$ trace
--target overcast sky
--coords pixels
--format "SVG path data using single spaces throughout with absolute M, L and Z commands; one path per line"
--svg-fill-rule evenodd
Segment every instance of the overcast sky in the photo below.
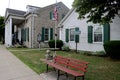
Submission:
M 8 9 L 8 7 L 14 9 L 26 11 L 26 5 L 30 5 L 34 6 L 43 7 L 49 5 L 54 4 L 56 1 L 56 0 L 4 0 L 0 0 L 0 15 L 3 16 L 5 15 L 5 11 L 7 7 Z M 69 8 L 72 8 L 72 6 L 71 6 L 73 1 L 75 0 L 57 0 L 58 3 L 59 2 L 61 1 L 62 2 Z M 10 1 L 10 5 L 9 2 L 9 1 Z

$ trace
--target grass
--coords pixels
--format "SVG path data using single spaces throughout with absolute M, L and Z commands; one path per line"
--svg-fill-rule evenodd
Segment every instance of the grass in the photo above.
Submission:
M 69 52 L 57 51 L 57 55 L 66 56 L 66 57 L 70 57 L 86 61 L 90 63 L 88 66 L 89 66 L 88 69 L 88 71 L 85 76 L 86 80 L 119 80 L 120 78 L 120 61 L 112 60 L 110 58 L 106 57 L 89 56 L 88 56 L 81 54 L 75 54 L 75 52 Z M 45 58 L 45 56 L 46 50 L 35 50 L 27 49 L 27 50 L 23 48 L 10 48 L 9 50 L 21 60 L 32 69 L 37 73 L 39 74 L 44 72 L 46 71 L 46 67 L 44 63 L 41 61 L 40 60 L 41 58 Z

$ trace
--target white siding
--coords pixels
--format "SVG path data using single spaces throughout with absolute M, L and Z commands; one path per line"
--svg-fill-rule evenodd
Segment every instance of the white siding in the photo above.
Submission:
M 66 43 L 65 40 L 65 29 L 76 28 L 74 27 L 79 27 L 80 31 L 81 29 L 80 40 L 79 38 L 80 42 L 78 44 L 78 50 L 89 51 L 95 51 L 93 52 L 98 51 L 103 51 L 104 50 L 103 45 L 103 43 L 91 43 L 93 44 L 88 43 L 87 39 L 88 40 L 87 36 L 88 32 L 87 29 L 89 24 L 90 25 L 95 25 L 91 23 L 86 23 L 87 19 L 79 20 L 78 19 L 78 14 L 73 11 L 68 18 L 64 21 L 62 25 L 63 25 L 63 29 L 60 30 L 62 30 L 61 33 L 62 33 L 60 39 L 61 37 L 61 41 L 62 39 L 66 44 L 67 46 L 68 44 L 71 49 L 76 49 L 76 45 L 75 41 L 69 41 L 69 43 Z
M 110 28 L 111 32 L 110 37 L 111 40 L 120 40 L 120 16 L 119 18 L 116 14 L 115 20 L 114 18 L 113 23 L 110 24 Z

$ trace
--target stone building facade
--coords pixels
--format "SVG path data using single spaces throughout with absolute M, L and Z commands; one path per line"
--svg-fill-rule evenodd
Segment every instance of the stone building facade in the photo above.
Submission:
M 56 29 L 57 37 L 58 39 L 59 35 L 59 28 L 56 28 L 55 27 L 63 18 L 67 13 L 69 11 L 69 7 L 68 9 L 62 2 L 58 2 L 60 3 L 50 5 L 45 7 L 37 7 L 29 5 L 27 6 L 27 10 L 26 12 L 24 11 L 15 10 L 11 9 L 6 9 L 5 20 L 5 35 L 6 33 L 5 41 L 5 45 L 8 46 L 12 46 L 13 44 L 13 36 L 11 35 L 15 35 L 16 39 L 20 40 L 18 41 L 20 42 L 24 45 L 30 48 L 38 48 L 39 46 L 39 42 L 38 42 L 40 39 L 40 46 L 43 47 L 48 47 L 48 41 L 55 38 L 55 29 Z M 56 6 L 57 8 L 58 16 L 58 20 L 56 21 L 54 20 L 53 13 Z M 10 38 L 9 36 L 10 41 L 8 41 L 8 34 L 11 34 Z M 20 14 L 21 13 L 23 14 Z

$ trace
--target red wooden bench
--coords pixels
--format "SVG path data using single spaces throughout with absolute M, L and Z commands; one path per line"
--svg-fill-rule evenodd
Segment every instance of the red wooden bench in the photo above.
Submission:
M 72 75 L 73 77 L 74 75 L 74 80 L 78 79 L 76 78 L 78 77 L 82 77 L 82 80 L 84 80 L 85 73 L 87 70 L 86 71 L 88 62 L 86 62 L 79 60 L 71 58 L 68 58 L 60 56 L 56 56 L 53 60 L 52 62 L 46 60 L 45 63 L 46 61 L 47 67 L 47 73 L 48 71 L 48 66 L 50 66 L 57 70 L 58 74 L 57 76 L 57 80 L 59 80 L 60 72 L 60 71 L 65 72 L 67 77 L 68 77 L 68 74 Z

